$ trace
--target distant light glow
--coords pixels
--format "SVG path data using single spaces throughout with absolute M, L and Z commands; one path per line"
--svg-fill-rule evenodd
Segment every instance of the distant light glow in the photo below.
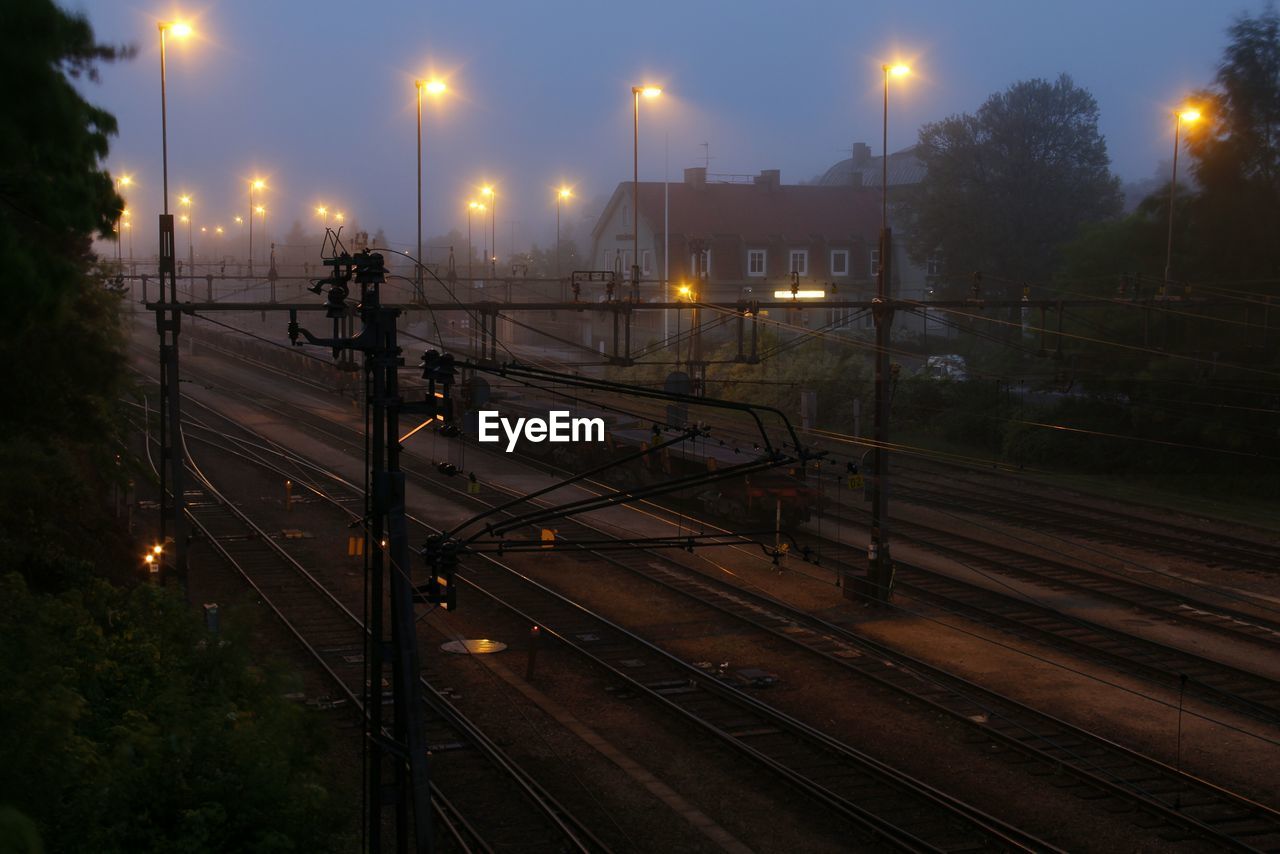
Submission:
M 890 75 L 897 77 L 907 76 L 911 70 L 909 66 L 900 63 L 886 66 L 886 69 Z
M 255 208 L 256 213 L 263 214 L 266 212 L 265 206 L 259 205 Z
M 494 192 L 493 188 L 487 185 L 482 187 L 480 191 L 482 195 L 489 196 L 493 196 Z
M 265 186 L 265 182 L 261 179 L 256 178 L 251 181 L 251 185 L 253 189 L 263 189 Z
M 647 98 L 652 98 L 660 96 L 663 90 L 659 87 L 655 86 L 634 87 L 633 92 L 637 92 Z
M 433 80 L 426 83 L 425 86 L 427 93 L 434 95 L 438 95 L 443 93 L 447 90 L 447 86 L 443 81 L 437 80 Z
M 185 194 L 179 197 L 179 202 L 184 205 L 189 206 L 192 204 L 192 197 Z
M 791 290 L 776 290 L 774 293 L 774 299 L 788 299 L 792 298 L 801 299 L 820 299 L 825 297 L 825 290 L 799 290 L 793 293 Z
M 558 197 L 562 199 L 566 199 L 572 197 L 572 192 L 570 188 L 563 187 L 558 190 Z
M 175 37 L 184 38 L 192 34 L 192 29 L 190 25 L 184 22 L 176 22 L 168 25 L 168 29 Z
M 1194 108 L 1186 108 L 1177 115 L 1182 122 L 1191 123 L 1197 121 L 1202 117 L 1200 111 Z

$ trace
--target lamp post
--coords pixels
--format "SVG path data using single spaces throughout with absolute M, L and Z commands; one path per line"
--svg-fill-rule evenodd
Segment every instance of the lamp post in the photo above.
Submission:
M 263 237 L 264 241 L 269 240 L 267 230 L 267 209 L 262 205 L 258 205 L 255 209 L 256 213 L 261 214 L 263 222 L 262 227 Z M 252 226 L 252 218 L 251 220 L 251 228 Z
M 253 213 L 261 208 L 255 208 L 253 196 L 255 189 L 262 190 L 265 186 L 265 182 L 257 177 L 249 181 L 248 197 L 249 205 L 249 247 L 248 268 L 249 276 L 252 277 L 254 256 L 253 247 Z
M 480 193 L 489 199 L 490 227 L 490 246 L 488 252 L 490 253 L 491 277 L 496 279 L 496 261 L 497 257 L 496 248 L 496 192 L 491 185 L 482 186 Z
M 570 198 L 572 194 L 571 190 L 566 187 L 562 187 L 557 191 L 556 202 L 556 254 L 555 269 L 557 278 L 561 278 L 561 240 L 560 236 L 561 232 L 560 228 L 561 216 L 561 205 L 564 200 Z M 562 283 L 562 301 L 564 299 Z
M 192 233 L 192 220 L 191 213 L 193 201 L 191 196 L 187 194 L 180 195 L 179 203 L 186 209 L 186 213 L 181 217 L 181 221 L 185 222 L 188 226 L 189 249 L 188 268 L 188 276 L 194 283 L 194 257 Z
M 420 301 L 424 298 L 423 287 L 422 210 L 422 173 L 423 169 L 422 148 L 422 138 L 423 94 L 424 90 L 429 94 L 438 95 L 446 91 L 446 84 L 438 80 L 427 81 L 419 79 L 415 81 L 417 110 L 417 252 L 415 270 L 415 297 Z
M 883 116 L 882 128 L 883 132 L 882 141 L 882 229 L 888 229 L 887 216 L 887 168 L 888 162 L 887 137 L 889 79 L 890 75 L 901 77 L 910 73 L 910 68 L 902 64 L 884 64 L 882 68 L 884 76 Z
M 1173 234 L 1174 208 L 1176 192 L 1177 169 L 1180 143 L 1180 127 L 1184 121 L 1190 124 L 1200 119 L 1201 115 L 1199 111 L 1193 108 L 1185 108 L 1174 113 L 1175 121 L 1174 151 L 1171 180 L 1166 257 L 1166 261 L 1164 273 L 1164 283 L 1166 290 L 1169 284 L 1171 271 L 1171 257 Z
M 486 207 L 481 203 L 472 200 L 468 202 L 467 217 L 467 221 L 468 235 L 467 239 L 468 257 L 468 279 L 474 288 L 472 261 L 473 257 L 472 234 L 472 212 L 477 210 L 483 212 Z
M 162 141 L 162 214 L 159 221 L 160 249 L 160 305 L 165 302 L 163 277 L 167 273 L 169 277 L 169 302 L 172 307 L 168 318 L 164 318 L 162 309 L 157 309 L 157 323 L 160 333 L 159 355 L 161 382 L 160 442 L 162 454 L 159 490 L 160 506 L 159 534 L 161 543 L 165 543 L 168 512 L 173 515 L 174 565 L 180 572 L 186 569 L 186 545 L 183 533 L 184 523 L 183 455 L 174 449 L 180 437 L 181 414 L 178 387 L 178 340 L 181 318 L 177 305 L 176 276 L 173 258 L 173 220 L 169 210 L 167 148 L 167 34 L 181 38 L 191 34 L 191 27 L 184 23 L 161 21 L 156 23 L 159 31 Z M 168 500 L 166 481 L 171 478 L 172 502 Z
M 872 601 L 887 602 L 891 595 L 893 571 L 890 549 L 888 498 L 889 457 L 888 453 L 890 381 L 889 348 L 893 308 L 890 301 L 892 244 L 887 215 L 888 159 L 887 134 L 889 78 L 905 76 L 911 70 L 904 64 L 886 64 L 882 66 L 884 84 L 882 136 L 882 220 L 879 256 L 876 305 L 873 309 L 876 337 L 874 392 L 875 396 L 873 466 L 873 494 L 870 542 L 868 546 L 868 573 L 864 591 Z
M 128 215 L 127 200 L 126 205 L 121 210 L 117 217 L 116 223 L 117 245 L 117 264 L 119 265 L 122 261 L 122 230 L 124 218 Z M 123 188 L 129 186 L 132 182 L 132 177 L 126 174 L 117 179 L 115 183 L 117 191 L 123 196 Z
M 638 122 L 640 97 L 655 98 L 662 94 L 662 89 L 655 86 L 633 86 L 633 159 L 632 216 L 633 252 L 631 274 L 633 296 L 638 302 L 640 274 L 638 238 Z
M 327 207 L 322 205 L 316 208 L 316 213 L 322 217 L 323 225 L 326 230 L 328 226 L 328 211 Z

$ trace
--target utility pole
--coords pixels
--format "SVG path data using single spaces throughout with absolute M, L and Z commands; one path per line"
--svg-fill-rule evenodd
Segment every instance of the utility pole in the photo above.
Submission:
M 363 352 L 367 387 L 366 416 L 370 425 L 368 471 L 371 490 L 366 496 L 366 593 L 367 597 L 365 714 L 368 745 L 367 851 L 382 851 L 383 807 L 394 809 L 397 852 L 431 850 L 432 830 L 427 754 L 414 605 L 415 593 L 412 579 L 405 510 L 405 476 L 400 467 L 399 412 L 422 411 L 423 405 L 405 404 L 398 391 L 398 368 L 403 362 L 397 340 L 397 319 L 402 310 L 380 304 L 380 285 L 386 280 L 383 255 L 366 251 L 353 256 L 344 252 L 324 261 L 334 273 L 316 284 L 317 291 L 328 285 L 326 316 L 333 321 L 333 338 L 319 339 L 290 319 L 290 339 L 297 346 L 299 333 L 310 343 L 332 347 L 335 358 L 344 350 Z M 358 309 L 363 325 L 358 335 L 339 338 L 340 324 L 348 313 L 348 286 L 353 276 L 360 289 Z M 389 678 L 394 696 L 391 733 L 384 731 L 382 683 Z

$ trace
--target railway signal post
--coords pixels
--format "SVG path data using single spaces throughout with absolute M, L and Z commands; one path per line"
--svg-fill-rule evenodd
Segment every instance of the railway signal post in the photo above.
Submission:
M 295 344 L 300 333 L 309 343 L 331 347 L 335 357 L 344 350 L 364 353 L 369 431 L 369 492 L 366 496 L 365 560 L 368 621 L 366 628 L 366 687 L 365 704 L 368 774 L 366 850 L 382 851 L 384 806 L 393 808 L 397 852 L 428 852 L 432 846 L 432 819 L 412 580 L 405 512 L 405 476 L 400 467 L 399 412 L 406 407 L 399 394 L 397 369 L 402 364 L 396 326 L 401 309 L 380 303 L 380 287 L 386 276 L 381 254 L 339 252 L 335 241 L 334 256 L 324 260 L 334 271 L 311 288 L 316 294 L 328 285 L 326 316 L 333 322 L 333 337 L 320 339 L 291 321 L 290 336 Z M 357 335 L 338 335 L 348 314 L 348 287 L 353 277 L 360 288 L 359 312 L 363 326 Z M 393 694 L 393 720 L 389 734 L 384 728 L 382 682 L 388 670 Z

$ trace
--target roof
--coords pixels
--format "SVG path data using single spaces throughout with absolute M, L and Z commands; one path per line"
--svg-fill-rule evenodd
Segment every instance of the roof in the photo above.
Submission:
M 691 236 L 734 235 L 749 240 L 767 241 L 781 237 L 796 238 L 817 235 L 839 238 L 854 235 L 865 238 L 877 234 L 880 226 L 880 196 L 877 191 L 843 186 L 742 184 L 709 182 L 701 186 L 674 182 L 670 183 L 669 230 L 672 234 Z M 659 232 L 664 229 L 664 184 L 660 182 L 639 182 L 639 215 Z M 618 186 L 593 230 L 593 239 L 598 239 L 611 220 L 616 205 L 631 203 L 631 181 Z
M 865 187 L 877 187 L 881 185 L 884 157 L 864 156 L 852 157 L 838 162 L 817 179 L 816 184 L 824 186 L 849 186 L 853 181 L 853 173 L 861 174 L 861 185 Z M 918 147 L 914 145 L 888 155 L 888 186 L 917 184 L 922 181 L 928 171 L 916 153 Z

